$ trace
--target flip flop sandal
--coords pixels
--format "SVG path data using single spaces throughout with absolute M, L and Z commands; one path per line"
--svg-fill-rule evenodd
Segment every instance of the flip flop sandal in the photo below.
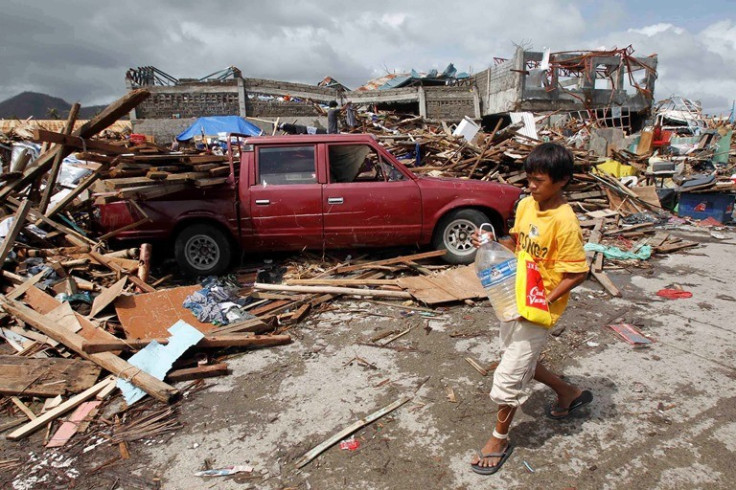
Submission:
M 478 453 L 480 458 L 479 462 L 471 465 L 471 469 L 476 473 L 482 475 L 491 475 L 497 472 L 509 457 L 513 451 L 513 447 L 511 444 L 507 444 L 503 452 L 497 453 L 483 454 L 481 449 Z M 484 467 L 479 465 L 483 458 L 496 457 L 501 458 L 495 466 Z
M 549 418 L 556 420 L 567 418 L 573 411 L 591 403 L 593 399 L 592 393 L 585 389 L 577 398 L 573 400 L 568 408 L 561 407 L 557 406 L 553 407 L 552 406 L 548 407 L 546 413 Z M 552 412 L 564 412 L 563 414 L 556 415 Z

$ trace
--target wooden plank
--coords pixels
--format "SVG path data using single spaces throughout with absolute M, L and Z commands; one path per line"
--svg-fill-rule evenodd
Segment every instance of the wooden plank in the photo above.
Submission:
M 102 403 L 101 401 L 83 402 L 61 426 L 45 446 L 47 448 L 63 447 L 76 433 L 80 425 L 88 415 Z
M 123 292 L 127 281 L 127 276 L 124 276 L 109 288 L 104 288 L 101 293 L 94 300 L 89 316 L 94 317 L 106 307 L 114 302 Z
M 156 292 L 156 289 L 142 281 L 135 275 L 133 275 L 123 267 L 119 266 L 116 261 L 105 257 L 95 252 L 89 252 L 87 255 L 94 261 L 109 268 L 110 270 L 127 274 L 130 281 L 137 286 L 144 292 Z
M 109 126 L 129 112 L 149 96 L 150 92 L 144 89 L 138 89 L 129 92 L 106 108 L 101 112 L 75 130 L 71 135 L 85 138 L 90 138 Z M 34 163 L 33 167 L 25 171 L 23 177 L 0 188 L 0 203 L 17 189 L 22 189 L 49 170 L 52 165 L 57 153 L 61 154 L 62 159 L 71 153 L 71 149 L 61 146 L 57 147 L 42 154 Z
M 106 188 L 113 190 L 117 190 L 124 189 L 128 187 L 135 187 L 147 184 L 152 185 L 160 185 L 164 186 L 199 179 L 209 178 L 210 177 L 208 172 L 184 172 L 186 173 L 175 174 L 171 174 L 164 180 L 155 180 L 144 177 L 135 177 L 115 179 L 108 179 L 104 181 Z
M 226 183 L 228 179 L 227 177 L 216 177 L 212 178 L 205 178 L 194 180 L 194 186 L 198 188 L 202 188 L 218 186 Z
M 43 214 L 46 211 L 55 187 L 58 175 L 63 160 L 61 153 L 57 153 L 53 161 L 51 169 L 47 178 L 46 187 L 43 192 L 43 194 L 38 206 L 39 211 Z M 64 128 L 61 134 L 70 135 L 73 129 L 74 124 L 77 118 L 81 105 L 78 103 L 74 103 L 71 108 Z
M 45 142 L 59 144 L 74 149 L 86 151 L 92 150 L 111 155 L 123 154 L 130 151 L 126 147 L 117 145 L 112 145 L 99 140 L 83 138 L 38 128 L 34 130 L 32 140 L 38 142 Z
M 164 186 L 156 186 L 148 185 L 131 187 L 119 190 L 116 195 L 121 198 L 126 199 L 130 198 L 143 200 L 152 199 L 181 191 L 190 187 L 187 183 L 168 184 Z
M 604 255 L 601 253 L 596 253 L 595 256 L 593 263 L 593 271 L 597 273 L 598 273 L 602 272 L 603 266 Z
M 201 289 L 201 285 L 193 285 L 129 296 L 121 296 L 114 303 L 118 317 L 128 339 L 146 339 L 169 336 L 168 329 L 181 318 L 204 334 L 217 327 L 210 323 L 199 322 L 192 312 L 181 306 L 186 297 Z
M 0 359 L 0 394 L 6 395 L 50 397 L 72 393 L 77 393 L 92 386 L 96 381 L 100 373 L 100 368 L 91 362 L 75 359 L 49 358 L 33 358 L 16 356 L 2 355 Z
M 259 290 L 282 291 L 288 291 L 304 293 L 321 293 L 377 297 L 391 297 L 411 299 L 411 294 L 403 291 L 393 291 L 373 290 L 353 288 L 345 288 L 329 286 L 295 286 L 268 284 L 258 283 L 254 283 L 253 288 Z
M 155 339 L 131 339 L 129 340 L 121 339 L 106 341 L 84 341 L 82 345 L 82 349 L 89 354 L 102 352 L 132 350 L 138 350 L 144 348 L 152 342 L 155 341 L 162 345 L 168 344 L 168 338 L 159 338 Z
M 239 322 L 231 323 L 227 325 L 215 328 L 209 331 L 210 335 L 244 332 L 261 333 L 274 329 L 273 328 L 259 319 L 252 319 Z
M 349 266 L 339 267 L 333 272 L 338 273 L 343 273 L 350 272 L 370 267 L 388 265 L 400 263 L 407 261 L 414 261 L 427 258 L 439 257 L 446 254 L 446 250 L 435 251 L 429 252 L 383 260 L 382 260 Z
M 272 311 L 285 306 L 292 304 L 294 301 L 290 299 L 286 300 L 277 300 L 267 304 L 260 306 L 249 311 L 249 313 L 255 316 L 261 316 Z
M 661 209 L 661 203 L 658 195 L 655 186 L 637 186 L 630 189 L 643 201 L 650 205 L 655 209 Z
M 203 348 L 251 347 L 253 348 L 287 344 L 291 342 L 291 337 L 287 335 L 257 335 L 249 333 L 241 333 L 239 334 L 223 334 L 209 335 L 200 340 L 196 347 Z M 168 339 L 151 339 L 127 340 L 120 339 L 116 341 L 87 341 L 82 344 L 82 349 L 87 353 L 95 353 L 119 350 L 135 350 L 143 348 L 154 340 L 163 345 L 168 344 Z
M 85 391 L 71 398 L 57 407 L 43 414 L 35 419 L 9 434 L 7 438 L 11 440 L 19 440 L 42 427 L 91 398 L 114 381 L 114 377 L 109 377 Z
M 297 468 L 303 467 L 320 454 L 327 449 L 352 433 L 382 417 L 396 409 L 412 399 L 408 397 L 404 397 L 358 421 L 337 433 L 309 451 L 298 460 L 295 464 Z
M 622 296 L 620 291 L 610 279 L 605 272 L 596 272 L 595 270 L 591 270 L 591 273 L 596 280 L 613 296 L 618 297 Z
M 469 299 L 485 298 L 487 295 L 476 275 L 472 265 L 447 270 L 431 276 L 403 277 L 398 280 L 398 285 L 408 290 L 417 300 L 430 305 L 453 301 L 461 301 Z
M 34 208 L 31 208 L 29 212 L 30 219 L 35 221 L 36 225 L 44 223 L 59 231 L 64 234 L 71 243 L 76 246 L 84 247 L 88 245 L 97 245 L 94 241 L 74 230 L 58 223 L 53 220 L 46 217 Z M 9 195 L 6 200 L 15 206 L 20 206 L 21 202 Z
M 653 139 L 653 131 L 650 129 L 641 131 L 640 135 L 640 139 L 637 145 L 636 152 L 637 155 L 643 155 L 647 154 L 651 151 L 651 147 Z
M 29 420 L 33 420 L 38 417 L 16 396 L 12 396 L 11 401 L 26 415 Z
M 42 270 L 42 271 L 31 277 L 21 284 L 17 286 L 6 295 L 9 299 L 16 299 L 22 296 L 29 288 L 33 286 L 46 274 L 47 270 Z
M 227 363 L 219 363 L 217 364 L 200 366 L 192 368 L 174 370 L 168 373 L 165 380 L 169 382 L 178 382 L 199 379 L 221 376 L 229 374 L 229 369 Z
M 63 302 L 56 308 L 44 315 L 51 321 L 69 330 L 74 333 L 78 332 L 83 328 L 77 318 L 76 313 L 68 302 Z
M 134 366 L 112 353 L 87 354 L 82 350 L 82 345 L 85 340 L 90 340 L 79 334 L 71 332 L 54 324 L 41 314 L 16 301 L 0 296 L 0 301 L 6 310 L 30 325 L 79 354 L 83 357 L 92 361 L 104 369 L 126 379 L 156 399 L 169 403 L 178 394 L 178 390 L 157 379 L 146 372 Z M 84 317 L 78 316 L 83 326 L 83 333 L 85 326 L 85 322 L 90 323 Z M 101 329 L 96 329 L 113 338 L 109 333 Z M 95 328 L 92 324 L 91 328 Z
M 201 340 L 196 347 L 211 348 L 242 347 L 256 348 L 287 344 L 291 342 L 291 337 L 288 335 L 239 335 L 209 335 Z
M 394 286 L 398 285 L 398 281 L 395 279 L 334 279 L 325 278 L 313 278 L 309 279 L 290 279 L 284 282 L 288 285 L 321 285 L 344 286 L 359 286 L 363 285 L 370 286 L 393 285 Z
M 19 207 L 16 212 L 12 223 L 5 238 L 0 246 L 0 265 L 3 264 L 9 253 L 13 247 L 18 234 L 25 225 L 25 220 L 31 206 L 31 202 L 27 200 L 24 200 Z
M 46 344 L 52 347 L 56 348 L 59 344 L 59 343 L 47 336 L 39 333 L 34 330 L 27 329 L 19 327 L 10 327 L 9 330 L 22 336 L 26 337 L 35 341 L 38 343 Z
M 291 319 L 294 323 L 298 323 L 299 322 L 306 316 L 312 306 L 308 303 L 306 303 L 294 312 Z
M 71 204 L 76 197 L 87 189 L 99 178 L 100 174 L 107 169 L 107 165 L 103 164 L 91 174 L 85 177 L 83 181 L 78 184 L 71 192 L 66 195 L 52 208 L 45 213 L 47 218 L 51 218 L 63 210 Z

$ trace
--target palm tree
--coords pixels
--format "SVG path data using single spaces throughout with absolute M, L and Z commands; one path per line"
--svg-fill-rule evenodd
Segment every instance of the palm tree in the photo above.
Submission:
M 47 113 L 46 112 L 48 119 L 56 120 L 60 119 L 59 111 L 55 108 L 48 108 Z

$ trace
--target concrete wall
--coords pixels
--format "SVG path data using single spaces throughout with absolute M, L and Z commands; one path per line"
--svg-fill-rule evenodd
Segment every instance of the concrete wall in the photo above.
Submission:
M 167 145 L 171 143 L 176 136 L 188 128 L 197 118 L 185 118 L 183 119 L 139 119 L 132 121 L 133 132 L 140 133 L 153 136 L 156 143 L 162 145 Z M 321 127 L 326 129 L 327 125 L 326 117 L 312 117 L 291 117 L 278 119 L 281 122 L 285 122 L 307 126 Z M 273 128 L 273 124 L 264 120 L 260 120 L 245 118 L 259 127 L 268 135 L 272 134 Z M 277 119 L 273 117 L 273 122 Z
M 480 108 L 476 90 L 473 87 L 467 86 L 461 87 L 425 87 L 426 115 L 428 119 L 438 120 L 459 121 L 466 115 L 472 118 L 480 118 Z
M 495 66 L 491 67 L 475 76 L 475 81 L 481 100 L 481 111 L 482 115 L 498 114 L 517 110 L 521 94 L 521 85 L 520 74 L 510 70 L 519 68 L 522 62 L 520 58 L 524 53 L 517 49 L 515 57 Z
M 228 80 L 221 82 L 199 83 L 188 83 L 175 86 L 153 87 L 146 87 L 152 94 L 135 109 L 135 119 L 141 119 L 156 118 L 154 119 L 187 118 L 218 115 L 239 115 L 239 97 L 237 84 L 235 80 Z

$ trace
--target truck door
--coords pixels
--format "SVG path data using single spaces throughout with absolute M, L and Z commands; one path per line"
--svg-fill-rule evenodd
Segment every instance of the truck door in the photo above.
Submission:
M 250 187 L 248 198 L 253 229 L 253 246 L 260 249 L 285 250 L 295 250 L 303 248 L 321 248 L 323 243 L 322 186 L 318 181 L 316 162 L 316 145 L 311 144 L 273 145 L 255 147 L 255 174 Z M 249 244 L 245 248 L 252 248 Z
M 341 247 L 413 244 L 419 242 L 422 222 L 422 203 L 419 187 L 413 180 L 379 154 L 372 146 L 365 144 L 331 144 L 326 146 L 329 165 L 328 183 L 324 186 L 323 199 L 325 242 L 327 247 Z

